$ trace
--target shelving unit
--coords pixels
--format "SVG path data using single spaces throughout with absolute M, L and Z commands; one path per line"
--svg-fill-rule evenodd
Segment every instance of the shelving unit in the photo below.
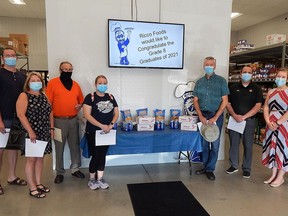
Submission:
M 267 63 L 269 62 L 277 65 L 277 67 L 287 67 L 288 61 L 287 63 L 288 57 L 288 43 L 284 42 L 282 43 L 274 44 L 254 49 L 233 54 L 230 55 L 230 64 L 235 66 L 237 69 L 237 66 L 242 66 L 255 63 L 256 62 L 262 62 Z M 256 115 L 257 123 L 254 140 L 256 144 L 262 145 L 260 138 L 261 135 L 260 130 L 264 127 L 265 123 L 263 116 L 262 108 Z M 274 78 L 257 78 L 252 80 L 261 86 L 265 89 L 273 88 L 274 84 Z M 230 79 L 228 83 L 230 86 L 234 83 L 241 81 L 235 78 L 240 73 L 240 69 L 235 71 L 230 71 L 230 74 L 234 79 Z M 264 99 L 266 95 L 265 92 L 263 92 Z

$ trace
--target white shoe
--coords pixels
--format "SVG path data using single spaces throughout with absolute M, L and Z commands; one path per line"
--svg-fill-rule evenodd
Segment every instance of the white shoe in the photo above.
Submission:
M 109 186 L 109 184 L 105 182 L 106 181 L 102 178 L 98 180 L 97 183 L 101 189 L 107 189 Z
M 99 181 L 94 180 L 96 179 L 93 179 L 89 180 L 88 184 L 88 188 L 89 186 L 91 190 L 95 190 L 99 188 L 100 188 L 100 186 L 98 182 Z

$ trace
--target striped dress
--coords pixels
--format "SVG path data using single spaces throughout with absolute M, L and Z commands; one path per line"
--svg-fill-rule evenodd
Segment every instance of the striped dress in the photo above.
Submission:
M 266 125 L 265 138 L 263 144 L 262 164 L 269 168 L 277 167 L 277 169 L 281 169 L 288 173 L 288 121 L 284 121 L 275 131 L 271 131 Z M 275 89 L 270 95 L 268 101 L 269 111 L 270 109 L 269 117 L 270 121 L 274 121 L 275 122 L 283 115 L 288 111 L 288 89 L 286 88 L 285 90 L 279 91 Z

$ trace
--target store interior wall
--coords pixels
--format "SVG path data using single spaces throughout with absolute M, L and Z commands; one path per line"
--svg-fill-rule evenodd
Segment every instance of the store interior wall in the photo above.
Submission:
M 145 107 L 149 108 L 149 115 L 153 114 L 153 109 L 166 109 L 166 124 L 168 121 L 170 108 L 183 108 L 183 99 L 174 97 L 175 86 L 196 79 L 204 75 L 203 68 L 203 59 L 207 56 L 214 56 L 217 60 L 217 67 L 216 72 L 227 79 L 228 73 L 231 22 L 230 17 L 232 6 L 232 0 L 221 0 L 221 4 L 212 0 L 192 1 L 182 0 L 175 1 L 171 0 L 160 1 L 150 0 L 137 1 L 138 9 L 137 15 L 135 7 L 131 12 L 131 0 L 113 0 L 102 2 L 97 2 L 93 0 L 86 0 L 85 4 L 77 0 L 60 0 L 56 1 L 46 1 L 46 16 L 48 48 L 48 61 L 50 77 L 58 76 L 58 66 L 61 61 L 66 60 L 71 61 L 74 66 L 73 78 L 79 82 L 85 94 L 95 90 L 94 82 L 96 75 L 103 74 L 108 77 L 108 91 L 114 95 L 121 110 L 130 108 L 134 116 L 136 109 Z M 109 68 L 107 61 L 107 28 L 108 18 L 129 19 L 136 19 L 136 14 L 138 20 L 180 23 L 185 23 L 185 49 L 184 70 L 140 69 L 127 69 Z M 222 139 L 222 145 L 219 155 L 219 159 L 224 159 L 224 139 Z M 67 11 L 67 3 L 70 11 L 63 16 L 63 11 Z M 139 162 L 139 156 L 135 159 Z
M 47 49 L 46 24 L 46 20 L 44 19 L 20 18 L 14 17 L 0 17 L 0 37 L 9 37 L 9 33 L 24 34 L 29 34 L 29 70 L 48 70 Z M 17 66 L 19 69 L 26 61 L 19 59 Z
M 232 44 L 236 44 L 238 40 L 245 39 L 247 40 L 249 44 L 254 44 L 255 48 L 261 47 L 266 45 L 266 36 L 272 34 L 286 34 L 288 40 L 288 13 L 283 15 L 267 21 L 261 23 L 256 25 L 254 25 L 244 29 L 237 32 L 232 32 L 231 35 L 231 42 Z

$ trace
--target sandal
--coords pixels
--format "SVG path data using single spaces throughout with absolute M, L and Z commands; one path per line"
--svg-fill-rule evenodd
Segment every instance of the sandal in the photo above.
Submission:
M 9 183 L 7 184 L 13 185 L 26 186 L 27 184 L 27 182 L 25 180 L 21 179 L 18 177 L 16 178 L 12 181 L 11 182 L 7 181 Z
M 4 191 L 2 185 L 0 183 L 0 195 L 3 195 L 4 193 Z
M 40 192 L 36 189 L 34 190 L 29 190 L 29 195 L 34 197 L 37 198 L 42 198 L 46 197 L 46 195 Z M 36 192 L 38 193 L 33 194 L 33 192 L 37 191 Z
M 41 192 L 46 193 L 50 192 L 50 190 L 47 186 L 46 188 L 43 184 L 40 184 L 36 185 L 38 191 Z

